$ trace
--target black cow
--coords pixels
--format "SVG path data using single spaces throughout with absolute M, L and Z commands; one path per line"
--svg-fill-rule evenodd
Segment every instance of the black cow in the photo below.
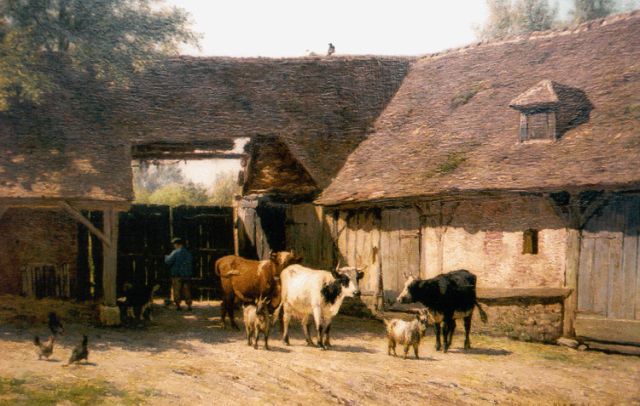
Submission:
M 433 322 L 436 336 L 436 350 L 439 351 L 441 347 L 440 332 L 442 326 L 444 345 L 445 354 L 451 345 L 453 335 L 456 325 L 455 319 L 464 318 L 465 334 L 465 349 L 470 349 L 469 333 L 474 307 L 478 307 L 482 321 L 486 323 L 487 315 L 476 300 L 476 276 L 466 270 L 457 270 L 425 280 L 416 279 L 412 276 L 408 276 L 403 290 L 396 300 L 400 303 L 407 303 L 420 302 L 426 307 Z

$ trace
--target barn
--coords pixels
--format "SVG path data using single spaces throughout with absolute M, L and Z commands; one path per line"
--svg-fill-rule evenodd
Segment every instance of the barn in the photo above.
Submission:
M 0 226 L 0 293 L 32 294 L 39 289 L 36 275 L 54 275 L 54 295 L 80 297 L 73 287 L 94 283 L 103 294 L 103 313 L 112 313 L 121 273 L 131 271 L 118 245 L 140 238 L 130 234 L 133 196 L 131 162 L 135 159 L 235 157 L 242 158 L 241 193 L 234 205 L 230 249 L 246 257 L 264 258 L 270 250 L 294 249 L 310 267 L 329 268 L 339 262 L 365 268 L 362 300 L 374 311 L 389 310 L 404 281 L 403 272 L 426 277 L 463 267 L 478 275 L 480 299 L 489 305 L 490 323 L 482 331 L 528 340 L 551 341 L 562 335 L 623 344 L 640 344 L 640 283 L 638 234 L 640 229 L 640 143 L 639 54 L 640 14 L 636 12 L 597 20 L 557 32 L 538 33 L 502 42 L 483 43 L 419 58 L 363 56 L 254 59 L 179 57 L 146 72 L 125 91 L 116 92 L 78 77 L 65 77 L 66 88 L 37 106 L 18 104 L 0 115 Z M 93 241 L 101 266 L 100 280 L 89 281 L 86 269 L 80 267 L 87 241 Z M 234 139 L 250 138 L 243 154 L 232 153 Z M 222 251 L 209 247 L 203 270 Z M 163 249 L 168 246 L 169 233 L 156 244 Z M 173 217 L 171 210 L 154 215 Z M 154 262 L 144 258 L 139 268 Z
M 212 261 L 235 250 L 248 257 L 263 257 L 272 249 L 282 249 L 286 246 L 284 207 L 291 202 L 310 202 L 325 188 L 354 148 L 366 137 L 366 131 L 396 92 L 413 58 L 359 57 L 309 58 L 288 59 L 176 58 L 150 70 L 129 85 L 127 91 L 115 91 L 64 71 L 58 72 L 65 86 L 38 105 L 14 104 L 10 110 L 0 113 L 0 143 L 4 152 L 0 158 L 0 278 L 0 293 L 87 299 L 95 298 L 104 303 L 103 313 L 113 315 L 104 322 L 117 323 L 115 299 L 123 281 L 133 272 L 136 280 L 145 282 L 162 267 L 162 254 L 168 253 L 172 232 L 186 237 L 188 246 L 196 249 L 196 259 L 204 283 L 213 283 Z M 245 195 L 238 202 L 237 225 L 234 229 L 232 210 L 132 206 L 132 160 L 175 159 L 205 159 L 214 157 L 241 158 L 246 168 L 239 178 Z M 232 153 L 235 138 L 251 138 L 243 154 Z M 220 222 L 194 223 L 194 218 L 211 218 Z M 202 234 L 207 234 L 206 246 L 196 245 Z M 176 217 L 189 219 L 176 224 Z
M 351 155 L 337 176 L 316 201 L 338 223 L 338 248 L 351 264 L 368 266 L 376 275 L 369 285 L 377 306 L 388 305 L 403 287 L 403 271 L 424 278 L 464 267 L 477 274 L 480 298 L 490 305 L 491 325 L 484 329 L 528 340 L 552 341 L 562 335 L 577 335 L 586 339 L 640 345 L 640 274 L 638 237 L 640 214 L 640 114 L 640 42 L 640 18 L 636 14 L 595 21 L 569 31 L 535 34 L 530 37 L 477 45 L 425 57 L 414 63 L 397 93 L 376 122 L 372 132 Z

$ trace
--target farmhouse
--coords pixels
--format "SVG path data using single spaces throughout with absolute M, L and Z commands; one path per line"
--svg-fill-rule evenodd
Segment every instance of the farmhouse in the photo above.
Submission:
M 242 193 L 233 212 L 235 251 L 244 256 L 264 258 L 270 250 L 293 249 L 311 266 L 325 268 L 341 263 L 364 268 L 363 299 L 373 310 L 389 309 L 404 283 L 404 272 L 425 278 L 463 267 L 478 275 L 480 298 L 490 305 L 488 331 L 541 342 L 575 334 L 596 340 L 640 345 L 640 273 L 639 268 L 640 192 L 640 98 L 640 43 L 640 13 L 630 13 L 591 22 L 559 32 L 547 32 L 501 42 L 487 42 L 420 58 L 346 57 L 282 59 L 178 58 L 147 72 L 125 92 L 116 93 L 71 76 L 67 89 L 36 106 L 17 105 L 0 114 L 0 253 L 0 293 L 33 294 L 44 263 L 63 275 L 56 296 L 77 296 L 72 287 L 93 283 L 103 293 L 104 313 L 112 312 L 124 261 L 118 246 L 131 239 L 123 229 L 133 201 L 131 159 L 240 157 Z M 81 266 L 88 228 L 101 256 L 101 278 L 91 281 Z M 251 138 L 242 154 L 231 153 L 236 138 Z
M 640 229 L 640 169 L 640 97 L 640 45 L 636 39 L 640 34 L 640 19 L 635 15 L 592 22 L 570 32 L 535 34 L 529 38 L 474 46 L 422 58 L 413 64 L 400 89 L 375 124 L 374 132 L 355 150 L 330 186 L 326 188 L 315 202 L 333 210 L 343 234 L 338 237 L 339 250 L 349 261 L 375 268 L 380 276 L 369 285 L 381 299 L 393 299 L 403 285 L 402 271 L 425 278 L 464 267 L 477 274 L 481 298 L 492 304 L 494 327 L 513 336 L 544 341 L 571 334 L 608 341 L 640 344 L 640 283 L 638 233 Z

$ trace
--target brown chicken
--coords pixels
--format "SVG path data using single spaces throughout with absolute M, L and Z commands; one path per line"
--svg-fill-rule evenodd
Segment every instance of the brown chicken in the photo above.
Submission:
M 51 355 L 52 355 L 54 346 L 54 342 L 55 340 L 53 336 L 49 336 L 48 340 L 44 342 L 41 342 L 38 336 L 35 336 L 34 343 L 37 348 L 36 352 L 40 361 L 43 357 L 48 360 Z

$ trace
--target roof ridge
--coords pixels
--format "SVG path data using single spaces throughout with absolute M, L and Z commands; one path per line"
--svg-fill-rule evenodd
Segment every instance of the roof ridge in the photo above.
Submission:
M 428 54 L 419 57 L 418 60 L 423 60 L 434 59 L 486 46 L 496 46 L 527 41 L 532 41 L 559 37 L 567 35 L 574 35 L 593 30 L 612 23 L 616 23 L 640 18 L 640 9 L 627 12 L 610 15 L 602 18 L 590 20 L 582 23 L 565 26 L 561 28 L 553 29 L 542 31 L 536 31 L 525 34 L 515 35 L 506 38 L 493 40 L 484 40 L 461 46 L 447 49 L 442 51 Z

